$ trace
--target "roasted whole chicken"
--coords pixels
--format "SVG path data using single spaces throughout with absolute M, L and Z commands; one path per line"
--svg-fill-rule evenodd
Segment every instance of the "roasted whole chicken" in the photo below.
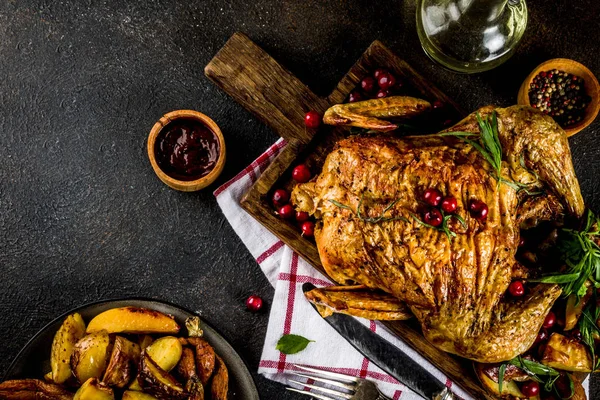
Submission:
M 527 278 L 529 271 L 515 259 L 522 229 L 534 227 L 543 221 L 561 221 L 582 217 L 584 206 L 565 133 L 551 118 L 529 107 L 515 106 L 506 108 L 485 107 L 477 111 L 485 120 L 493 111 L 497 116 L 498 137 L 502 148 L 501 178 L 475 147 L 448 132 L 480 132 L 475 112 L 441 134 L 404 137 L 362 135 L 341 140 L 327 157 L 320 175 L 308 183 L 296 185 L 291 198 L 298 210 L 310 212 L 317 220 L 315 239 L 323 266 L 330 277 L 343 286 L 312 290 L 307 297 L 318 306 L 324 316 L 333 311 L 380 319 L 405 319 L 414 316 L 420 322 L 425 338 L 439 349 L 482 363 L 493 363 L 511 359 L 527 350 L 533 343 L 546 315 L 561 292 L 559 286 L 551 284 L 535 284 L 523 298 L 515 299 L 505 294 L 512 280 Z M 420 199 L 427 188 L 435 188 L 443 194 L 457 199 L 457 217 L 446 221 L 449 233 L 424 224 L 421 217 L 425 206 Z M 474 218 L 467 209 L 473 200 L 482 201 L 490 208 L 486 220 Z

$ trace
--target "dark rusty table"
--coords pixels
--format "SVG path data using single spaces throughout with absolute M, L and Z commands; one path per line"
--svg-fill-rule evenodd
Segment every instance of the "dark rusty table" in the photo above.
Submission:
M 366 0 L 342 1 L 286 0 L 224 1 L 8 0 L 0 2 L 0 217 L 0 297 L 0 373 L 32 335 L 55 316 L 81 304 L 102 299 L 132 296 L 147 296 L 171 301 L 199 311 L 219 329 L 256 372 L 269 315 L 247 313 L 243 301 L 254 292 L 270 301 L 274 291 L 221 214 L 210 190 L 233 176 L 278 138 L 208 81 L 203 74 L 203 67 L 234 32 L 242 30 L 318 93 L 325 95 L 371 42 L 378 38 L 468 110 L 492 103 L 506 106 L 514 103 L 520 83 L 534 66 L 548 58 L 565 57 L 581 61 L 600 77 L 600 3 L 594 0 L 530 2 L 528 30 L 514 58 L 491 72 L 470 76 L 451 73 L 432 63 L 422 51 L 415 31 L 414 1 Z M 197 109 L 211 116 L 222 128 L 228 145 L 228 161 L 219 182 L 203 192 L 187 194 L 170 190 L 154 176 L 145 153 L 146 137 L 154 122 L 165 112 L 183 108 Z M 599 121 L 570 140 L 583 195 L 588 205 L 599 211 L 600 131 Z M 255 374 L 260 394 L 265 399 L 301 398 Z

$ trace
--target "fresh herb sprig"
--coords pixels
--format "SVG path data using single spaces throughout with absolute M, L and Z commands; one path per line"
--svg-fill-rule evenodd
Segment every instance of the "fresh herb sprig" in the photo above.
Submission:
M 287 355 L 294 354 L 298 353 L 304 350 L 310 343 L 315 341 L 306 338 L 302 336 L 293 334 L 286 334 L 281 337 L 277 343 L 276 349 L 283 353 Z
M 562 229 L 559 236 L 559 240 L 557 246 L 566 265 L 566 269 L 560 273 L 547 275 L 533 281 L 547 283 L 561 284 L 563 297 L 567 297 L 574 293 L 577 297 L 578 301 L 586 294 L 587 288 L 585 284 L 587 280 L 591 280 L 596 288 L 600 287 L 600 247 L 597 242 L 600 238 L 600 219 L 589 209 L 586 218 L 586 224 L 583 230 Z
M 401 216 L 393 217 L 386 217 L 385 215 L 399 200 L 395 200 L 389 203 L 378 217 L 367 217 L 362 214 L 363 205 L 365 193 L 362 193 L 356 212 L 349 206 L 345 204 L 339 202 L 335 200 L 329 200 L 331 203 L 340 208 L 349 210 L 357 216 L 357 218 L 365 222 L 370 223 L 376 224 L 380 222 L 386 222 L 400 220 L 407 222 L 409 222 L 407 218 Z
M 442 210 L 441 212 L 443 217 L 442 222 L 438 227 L 428 224 L 423 221 L 415 214 L 411 212 L 411 215 L 417 222 L 426 227 L 440 231 L 445 233 L 450 242 L 453 238 L 457 236 L 455 232 L 449 229 L 448 225 L 448 221 L 452 218 L 454 218 L 459 221 L 461 225 L 465 228 L 467 228 L 467 225 L 465 221 L 460 215 L 456 214 L 445 214 Z
M 438 134 L 438 136 L 454 136 L 475 148 L 493 168 L 494 172 L 494 178 L 497 180 L 498 184 L 503 183 L 518 191 L 524 190 L 529 194 L 537 194 L 528 192 L 527 185 L 507 179 L 502 176 L 502 159 L 503 155 L 502 146 L 499 137 L 497 115 L 494 111 L 484 120 L 478 112 L 476 117 L 479 127 L 479 134 L 471 132 L 447 132 Z M 469 138 L 471 136 L 479 136 L 481 143 Z
M 544 385 L 544 390 L 548 392 L 555 390 L 555 383 L 560 378 L 561 374 L 555 369 L 535 361 L 526 359 L 520 355 L 504 363 L 499 368 L 498 381 L 500 394 L 501 393 L 506 369 L 509 364 L 517 367 L 524 372 L 533 380 Z M 568 374 L 564 375 L 569 379 L 570 391 L 571 395 L 565 399 L 571 398 L 574 394 L 574 383 Z

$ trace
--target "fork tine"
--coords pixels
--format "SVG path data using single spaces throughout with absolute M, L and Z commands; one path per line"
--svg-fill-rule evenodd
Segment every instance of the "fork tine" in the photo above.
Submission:
M 287 390 L 299 393 L 305 395 L 310 396 L 317 399 L 324 400 L 335 400 L 333 398 L 321 395 L 311 392 L 304 391 L 288 387 L 286 387 Z
M 318 391 L 324 393 L 329 394 L 347 399 L 351 399 L 352 395 L 335 390 L 330 389 L 318 386 L 300 382 L 292 379 L 290 379 L 289 382 L 292 382 L 298 385 L 310 388 Z
M 292 375 L 300 376 L 302 377 L 311 379 L 320 382 L 346 389 L 347 390 L 351 391 L 355 391 L 355 385 L 353 384 L 348 384 L 337 381 L 332 380 L 314 376 L 306 374 L 295 372 L 291 371 L 293 372 L 288 372 Z
M 347 375 L 331 372 L 314 368 L 304 366 L 296 364 L 294 364 L 294 366 L 300 369 L 308 371 L 316 374 L 320 374 L 320 375 L 343 380 L 354 382 L 360 382 L 359 378 L 354 377 Z

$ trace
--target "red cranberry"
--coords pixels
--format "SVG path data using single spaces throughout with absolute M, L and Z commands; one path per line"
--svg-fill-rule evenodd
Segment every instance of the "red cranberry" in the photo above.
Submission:
M 375 97 L 378 98 L 384 98 L 389 96 L 389 92 L 388 90 L 380 89 L 377 93 Z
M 263 305 L 263 301 L 262 298 L 256 295 L 250 295 L 246 301 L 246 305 L 247 309 L 253 312 L 259 312 Z
M 295 214 L 295 212 L 292 206 L 288 204 L 285 205 L 279 208 L 278 213 L 280 218 L 285 219 L 291 219 Z
M 389 73 L 386 69 L 382 68 L 379 68 L 375 70 L 374 75 L 375 79 L 379 79 L 380 76 L 384 74 L 389 74 Z
M 315 225 L 314 222 L 310 221 L 305 221 L 307 222 L 302 223 L 301 228 L 302 232 L 302 236 L 307 237 L 313 237 L 314 235 L 314 229 Z
M 381 74 L 378 78 L 378 84 L 380 88 L 385 90 L 390 89 L 394 87 L 396 83 L 396 79 L 393 74 L 389 73 L 384 73 L 386 74 Z
M 306 113 L 305 118 L 305 126 L 311 129 L 315 129 L 319 127 L 321 123 L 321 116 L 315 111 L 310 111 Z
M 429 188 L 424 192 L 423 196 L 423 200 L 428 204 L 434 207 L 438 206 L 442 200 L 442 195 L 438 190 L 433 188 Z
M 442 210 L 447 213 L 454 213 L 456 210 L 458 205 L 457 202 L 456 198 L 452 197 L 445 197 L 442 202 L 441 205 Z
M 433 109 L 439 109 L 443 107 L 443 103 L 441 101 L 437 100 L 435 101 L 434 101 L 432 105 L 433 107 Z
M 555 324 L 556 322 L 556 315 L 553 313 L 555 312 L 550 311 L 547 315 L 543 323 L 543 328 L 548 329 L 552 328 Z
M 441 225 L 443 221 L 443 217 L 441 213 L 438 209 L 433 208 L 424 214 L 424 222 L 432 226 L 437 227 Z
M 292 172 L 292 176 L 294 180 L 300 183 L 304 183 L 309 181 L 311 178 L 311 173 L 308 167 L 304 164 L 300 164 L 295 167 Z
M 548 340 L 548 332 L 544 329 L 543 329 L 539 331 L 534 342 L 534 346 L 547 340 Z
M 534 381 L 529 381 L 521 385 L 520 390 L 523 395 L 529 398 L 537 396 L 539 394 L 540 388 L 538 382 Z
M 350 103 L 357 102 L 362 100 L 362 96 L 358 91 L 354 91 L 350 93 L 349 97 L 349 101 Z
M 524 284 L 520 281 L 513 281 L 509 286 L 508 290 L 512 297 L 520 297 L 524 295 L 525 291 Z
M 581 331 L 577 328 L 575 329 L 573 329 L 570 333 L 570 335 L 573 339 L 581 341 L 582 340 L 582 336 Z
M 301 211 L 297 211 L 296 214 L 296 221 L 299 222 L 303 222 L 308 221 L 309 217 L 309 215 L 307 212 Z
M 281 207 L 289 202 L 290 196 L 289 192 L 286 190 L 282 189 L 278 189 L 273 192 L 272 198 L 272 202 L 275 207 Z
M 565 399 L 571 398 L 573 394 L 571 391 L 570 384 L 570 380 L 565 373 L 561 373 L 560 377 L 558 379 L 555 383 L 554 386 L 560 398 Z
M 472 200 L 469 206 L 469 210 L 474 218 L 478 220 L 483 221 L 487 218 L 488 212 L 488 207 L 483 201 L 479 200 Z
M 361 81 L 361 87 L 365 92 L 370 93 L 374 91 L 376 86 L 375 78 L 368 76 Z

